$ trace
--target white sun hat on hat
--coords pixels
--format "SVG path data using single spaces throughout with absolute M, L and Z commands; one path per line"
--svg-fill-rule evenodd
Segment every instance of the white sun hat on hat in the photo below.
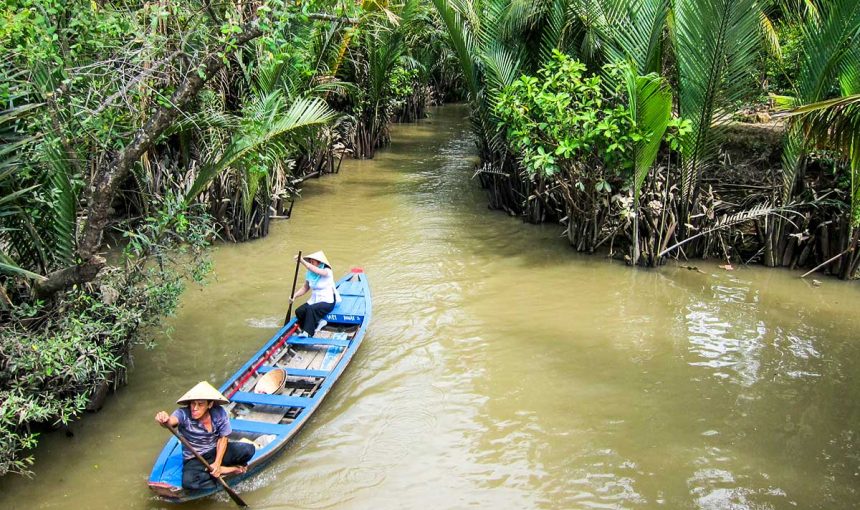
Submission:
M 311 254 L 303 256 L 304 259 L 312 259 L 324 263 L 328 268 L 332 268 L 332 266 L 326 257 L 323 251 L 318 251 Z
M 209 383 L 205 381 L 201 381 L 176 401 L 177 405 L 187 405 L 189 402 L 197 400 L 208 400 L 220 404 L 228 404 L 229 400 L 221 393 Z

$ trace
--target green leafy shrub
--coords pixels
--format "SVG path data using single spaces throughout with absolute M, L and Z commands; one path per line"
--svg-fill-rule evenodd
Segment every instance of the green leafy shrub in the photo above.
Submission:
M 211 267 L 203 252 L 212 236 L 212 224 L 209 218 L 193 211 L 184 211 L 181 199 L 172 195 L 166 199 L 157 213 L 126 234 L 127 241 L 122 256 L 124 265 L 104 268 L 95 281 L 85 286 L 75 287 L 59 296 L 54 302 L 37 301 L 32 304 L 19 304 L 6 315 L 0 331 L 0 475 L 10 472 L 26 473 L 33 459 L 25 453 L 37 444 L 38 430 L 67 425 L 82 413 L 99 393 L 123 383 L 132 347 L 137 344 L 152 345 L 148 338 L 163 317 L 174 313 L 187 280 L 203 282 Z
M 607 192 L 611 190 L 609 183 L 631 167 L 630 143 L 635 136 L 627 109 L 623 102 L 623 80 L 617 79 L 610 85 L 598 75 L 587 76 L 585 65 L 556 50 L 552 59 L 534 76 L 522 76 L 503 92 L 494 112 L 502 122 L 508 142 L 521 156 L 522 163 L 528 174 L 549 177 L 567 174 L 578 189 L 588 188 Z M 619 68 L 608 66 L 606 72 L 617 77 Z
M 620 188 L 630 176 L 632 166 L 631 145 L 641 134 L 634 129 L 624 98 L 624 81 L 617 66 L 607 66 L 604 71 L 609 81 L 597 75 L 586 75 L 586 66 L 555 50 L 551 60 L 533 76 L 522 76 L 504 90 L 494 110 L 501 123 L 507 141 L 514 153 L 519 154 L 523 168 L 533 178 L 550 180 L 559 190 L 568 210 L 569 232 L 575 236 L 570 239 L 581 249 L 590 251 L 594 246 L 598 232 L 609 208 L 612 193 Z

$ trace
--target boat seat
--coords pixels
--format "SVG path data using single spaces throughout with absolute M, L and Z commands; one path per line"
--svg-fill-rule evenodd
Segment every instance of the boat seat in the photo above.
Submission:
M 346 281 L 341 283 L 338 287 L 338 291 L 341 296 L 350 295 L 357 295 L 364 296 L 365 287 L 363 282 L 355 280 Z
M 288 367 L 261 366 L 257 370 L 258 373 L 263 374 L 268 372 L 275 368 L 284 368 L 287 372 L 287 376 L 300 377 L 328 377 L 331 373 L 330 371 L 322 370 L 301 369 Z
M 259 394 L 239 391 L 233 394 L 230 398 L 230 402 L 258 405 L 265 405 L 281 407 L 291 407 L 304 408 L 309 407 L 317 401 L 315 399 L 303 397 L 296 397 L 281 395 Z
M 363 315 L 344 314 L 338 313 L 331 313 L 326 316 L 326 320 L 331 324 L 338 324 L 359 325 L 363 323 L 364 319 Z
M 339 287 L 341 298 L 330 313 L 326 317 L 329 323 L 354 324 L 359 324 L 363 323 L 367 303 L 365 298 L 364 289 L 359 282 L 349 282 L 349 285 L 344 284 Z
M 280 435 L 286 433 L 290 427 L 286 425 L 239 419 L 231 419 L 230 422 L 233 431 L 240 432 L 244 432 L 260 434 L 271 434 Z
M 309 337 L 302 337 L 292 336 L 287 342 L 288 344 L 295 345 L 323 345 L 341 347 L 349 347 L 349 341 L 347 340 Z

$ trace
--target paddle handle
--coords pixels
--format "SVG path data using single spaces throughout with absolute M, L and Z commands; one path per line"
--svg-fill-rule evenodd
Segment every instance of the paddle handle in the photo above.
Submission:
M 288 309 L 285 317 L 284 324 L 285 325 L 289 322 L 291 314 L 293 303 L 293 297 L 295 293 L 295 289 L 297 281 L 297 277 L 299 270 L 300 263 L 302 258 L 302 253 L 300 249 L 296 260 L 296 264 L 290 297 L 290 301 Z
M 183 446 L 191 452 L 196 458 L 199 461 L 211 472 L 211 466 L 181 434 L 177 431 L 175 427 L 168 425 L 164 426 L 181 442 Z M 234 490 L 220 477 L 214 477 L 224 488 L 235 503 L 241 507 L 249 507 Z

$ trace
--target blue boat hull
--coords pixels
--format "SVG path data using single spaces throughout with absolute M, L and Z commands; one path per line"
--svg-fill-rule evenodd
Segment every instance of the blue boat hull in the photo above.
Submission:
M 326 318 L 328 325 L 312 338 L 296 337 L 297 326 L 294 318 L 274 335 L 262 348 L 218 389 L 232 401 L 226 408 L 230 416 L 233 433 L 229 439 L 252 442 L 257 449 L 245 474 L 224 479 L 232 486 L 255 474 L 279 453 L 314 413 L 352 359 L 365 336 L 372 310 L 369 284 L 362 270 L 354 270 L 336 283 L 342 298 Z M 182 488 L 182 448 L 176 438 L 171 438 L 162 450 L 153 467 L 148 484 L 156 494 L 170 501 L 181 502 L 207 496 L 221 490 L 220 486 L 208 491 L 189 491 Z M 287 369 L 287 383 L 282 391 L 274 394 L 254 393 L 254 386 L 263 375 L 276 367 Z

